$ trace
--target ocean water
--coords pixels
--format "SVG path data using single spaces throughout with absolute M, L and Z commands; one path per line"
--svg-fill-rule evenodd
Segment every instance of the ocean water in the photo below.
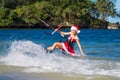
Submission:
M 53 53 L 49 54 L 46 54 L 46 52 L 43 47 L 47 47 L 50 46 L 55 42 L 61 41 L 65 41 L 67 39 L 62 37 L 61 37 L 59 33 L 56 32 L 53 36 L 46 34 L 46 32 L 51 34 L 52 30 L 0 30 L 0 80 L 81 80 L 79 79 L 86 80 L 114 80 L 119 80 L 120 78 L 120 30 L 105 30 L 107 29 L 96 30 L 82 29 L 80 34 L 79 35 L 80 41 L 84 52 L 87 56 L 84 58 L 74 58 L 63 55 L 57 48 Z M 75 46 L 75 50 L 78 55 L 80 55 L 80 52 L 76 44 Z M 65 31 L 70 31 L 68 30 L 62 30 Z

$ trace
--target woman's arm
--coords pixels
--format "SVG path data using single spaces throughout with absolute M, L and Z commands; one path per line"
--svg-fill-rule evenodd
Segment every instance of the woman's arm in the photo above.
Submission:
M 79 39 L 76 40 L 76 41 L 81 52 L 82 56 L 85 56 L 85 54 L 84 54 L 81 46 L 80 43 Z

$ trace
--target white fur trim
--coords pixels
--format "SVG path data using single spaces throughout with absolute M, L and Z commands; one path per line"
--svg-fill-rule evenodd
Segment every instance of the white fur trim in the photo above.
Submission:
M 80 33 L 80 30 L 78 30 L 77 33 Z
M 70 53 L 66 48 L 64 43 L 62 43 L 63 48 L 69 55 Z
M 76 30 L 77 32 L 77 28 L 73 26 L 72 25 L 71 30 Z
M 80 33 L 80 29 L 79 31 L 76 27 L 72 26 L 71 29 L 72 30 L 74 30 L 78 33 Z
M 70 53 L 66 48 L 64 43 L 62 43 L 63 48 L 69 55 L 76 56 L 77 54 Z

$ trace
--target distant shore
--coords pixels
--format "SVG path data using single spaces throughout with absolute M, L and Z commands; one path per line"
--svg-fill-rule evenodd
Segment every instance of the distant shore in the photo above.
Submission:
M 26 25 L 22 24 L 24 25 L 20 25 L 6 26 L 0 26 L 0 29 L 49 29 L 53 28 L 54 29 L 58 27 L 57 25 L 52 25 L 48 26 L 42 25 L 36 25 L 32 26 Z M 81 25 L 79 25 L 81 29 L 120 29 L 120 24 L 112 23 L 108 23 L 110 24 L 105 25 L 107 24 L 103 24 L 95 26 Z M 71 25 L 65 25 L 61 28 L 64 29 L 66 29 L 71 27 Z
M 43 25 L 39 25 L 31 26 L 26 25 L 22 25 L 20 26 L 0 26 L 0 29 L 55 29 L 59 26 L 55 25 L 47 26 Z M 72 27 L 70 26 L 63 26 L 62 29 L 66 29 Z M 89 29 L 89 27 L 84 27 L 87 29 Z M 79 26 L 81 27 L 79 28 L 85 28 L 83 27 Z

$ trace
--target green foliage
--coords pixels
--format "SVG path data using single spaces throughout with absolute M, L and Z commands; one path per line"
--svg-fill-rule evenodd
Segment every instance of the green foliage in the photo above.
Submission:
M 84 24 L 88 26 L 92 26 L 101 23 L 101 20 L 98 19 L 101 18 L 103 20 L 105 20 L 106 17 L 111 16 L 113 17 L 117 15 L 117 11 L 116 13 L 115 8 L 114 2 L 112 2 L 109 0 L 96 0 L 96 2 L 94 2 L 90 0 L 1 0 L 0 3 L 0 26 L 6 26 L 11 25 L 15 23 L 19 23 L 26 24 L 32 26 L 36 24 L 42 23 L 38 20 L 39 18 L 41 19 L 48 22 L 53 24 L 57 24 L 61 22 L 66 22 L 73 23 Z
M 6 26 L 10 24 L 11 23 L 11 19 L 10 21 L 9 16 L 10 10 L 6 8 L 2 7 L 0 7 L 0 26 Z
M 115 4 L 110 0 L 97 0 L 96 2 L 96 6 L 97 10 L 99 13 L 100 18 L 103 20 L 105 20 L 105 18 L 109 16 L 114 17 L 115 17 L 117 13 L 116 14 L 115 8 Z

